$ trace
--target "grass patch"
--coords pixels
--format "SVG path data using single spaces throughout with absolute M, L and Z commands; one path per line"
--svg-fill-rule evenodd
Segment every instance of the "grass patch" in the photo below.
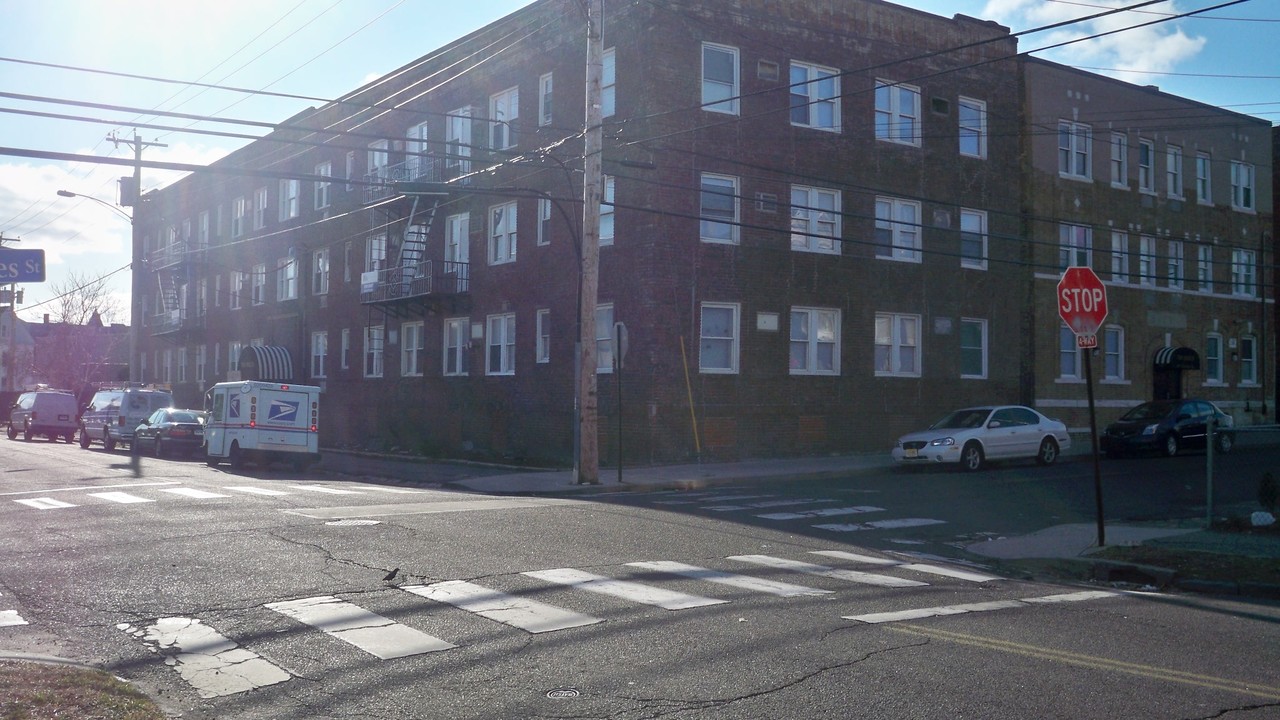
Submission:
M 69 666 L 27 662 L 2 661 L 0 665 L 0 720 L 164 720 L 165 716 L 149 698 L 132 686 L 105 672 Z

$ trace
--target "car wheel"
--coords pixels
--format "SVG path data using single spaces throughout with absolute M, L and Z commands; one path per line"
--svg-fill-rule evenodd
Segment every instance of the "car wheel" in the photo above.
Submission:
M 216 468 L 219 464 L 220 458 L 210 455 L 206 455 L 205 462 L 208 467 L 212 468 Z
M 23 437 L 24 441 L 30 441 L 32 438 L 32 433 L 30 427 L 26 426 L 23 430 Z
M 153 451 L 154 456 L 158 459 L 164 457 L 165 453 L 162 444 L 161 439 L 157 437 L 154 444 Z
M 112 438 L 109 431 L 104 431 L 104 449 L 108 452 L 113 452 L 115 449 L 117 444 L 114 438 Z
M 238 444 L 233 443 L 229 452 L 229 463 L 234 471 L 243 469 L 245 462 L 244 455 Z
M 1162 447 L 1164 454 L 1168 457 L 1173 457 L 1179 452 L 1179 441 L 1176 435 L 1170 433 L 1165 439 Z
M 82 449 L 89 449 L 91 441 L 90 437 L 85 429 L 81 428 L 79 434 L 79 444 Z
M 64 439 L 67 444 L 71 444 L 75 442 L 75 431 L 68 433 L 64 435 Z
M 979 444 L 975 442 L 971 442 L 963 448 L 961 455 L 961 470 L 968 472 L 978 471 L 982 466 L 984 461 L 984 457 L 982 449 Z
M 1225 454 L 1230 452 L 1234 444 L 1234 437 L 1229 433 L 1219 433 L 1216 438 L 1216 448 L 1219 453 Z
M 10 440 L 16 439 L 17 434 L 16 430 L 12 424 L 10 424 L 7 429 L 7 435 Z
M 1059 448 L 1055 440 L 1050 438 L 1043 439 L 1036 457 L 1037 463 L 1041 465 L 1052 465 L 1058 457 L 1059 453 Z

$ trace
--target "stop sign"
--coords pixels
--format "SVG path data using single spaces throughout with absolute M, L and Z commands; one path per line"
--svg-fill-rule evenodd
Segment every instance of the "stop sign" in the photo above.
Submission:
M 1096 335 L 1108 312 L 1105 286 L 1092 269 L 1088 267 L 1070 267 L 1063 274 L 1057 286 L 1057 297 L 1059 316 L 1076 335 Z

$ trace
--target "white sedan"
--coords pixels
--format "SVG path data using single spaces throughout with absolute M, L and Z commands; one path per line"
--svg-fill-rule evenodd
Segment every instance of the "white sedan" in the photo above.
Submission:
M 958 463 L 964 471 L 976 471 L 988 460 L 1034 458 L 1041 465 L 1052 464 L 1061 453 L 1069 449 L 1071 441 L 1064 423 L 1047 417 L 1032 409 L 1022 406 L 985 406 L 962 409 L 952 412 L 926 430 L 908 434 L 899 438 L 892 452 L 893 459 L 903 465 L 938 463 Z

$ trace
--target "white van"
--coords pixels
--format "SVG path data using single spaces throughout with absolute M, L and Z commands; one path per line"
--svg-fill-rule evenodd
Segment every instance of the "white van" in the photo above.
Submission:
M 88 449 L 93 442 L 100 442 L 107 451 L 113 451 L 118 444 L 131 445 L 138 425 L 156 410 L 170 407 L 174 404 L 170 391 L 148 386 L 130 385 L 125 387 L 100 389 L 94 396 L 81 417 L 79 443 L 82 448 Z
M 319 387 L 262 381 L 216 383 L 206 394 L 209 416 L 205 426 L 206 462 L 211 468 L 225 460 L 238 470 L 248 461 L 263 465 L 274 460 L 291 463 L 295 469 L 301 470 L 319 460 L 318 437 Z
M 77 401 L 74 395 L 67 392 L 51 390 L 40 390 L 22 393 L 11 408 L 7 432 L 9 439 L 15 439 L 20 431 L 25 441 L 31 440 L 33 436 L 44 436 L 50 441 L 55 441 L 60 437 L 69 443 L 73 441 L 76 431 Z

